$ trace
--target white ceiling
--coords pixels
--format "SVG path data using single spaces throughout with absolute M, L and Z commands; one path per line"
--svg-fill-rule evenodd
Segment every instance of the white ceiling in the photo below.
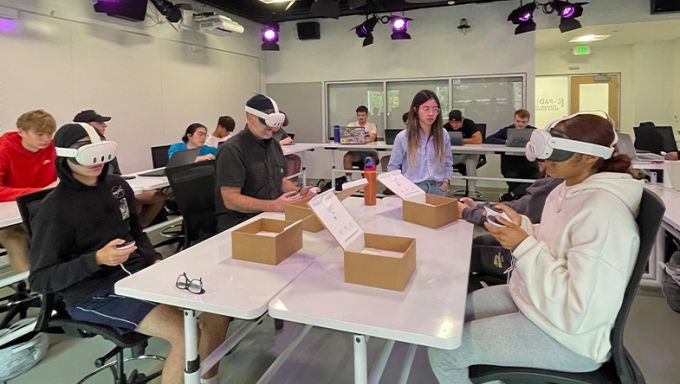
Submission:
M 586 44 L 594 46 L 604 46 L 621 45 L 680 39 L 680 20 L 665 20 L 663 21 L 643 22 L 620 24 L 589 26 L 562 34 L 558 29 L 540 29 L 536 31 L 535 42 L 537 50 L 550 49 L 569 48 L 577 44 L 568 42 L 572 38 L 588 34 L 609 34 L 612 36 L 603 41 L 578 44 Z

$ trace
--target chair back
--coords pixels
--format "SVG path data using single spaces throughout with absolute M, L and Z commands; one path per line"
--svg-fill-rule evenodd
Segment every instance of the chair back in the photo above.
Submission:
M 20 214 L 29 234 L 29 239 L 32 234 L 31 225 L 31 221 L 35 216 L 38 211 L 39 206 L 42 201 L 48 194 L 55 189 L 51 188 L 20 196 L 16 199 Z
M 166 174 L 170 185 L 174 191 L 176 200 L 183 218 L 184 238 L 184 244 L 185 248 L 213 236 L 216 232 L 215 205 L 215 190 L 216 186 L 214 161 L 200 161 L 195 163 L 170 168 L 166 168 Z
M 169 160 L 168 151 L 171 145 L 161 145 L 152 147 L 151 148 L 152 164 L 153 168 L 158 168 L 165 167 Z
M 480 131 L 482 135 L 482 142 L 484 142 L 486 138 L 486 132 L 487 124 L 485 123 L 476 123 L 476 126 Z M 486 155 L 482 154 L 479 158 L 478 165 L 477 163 L 477 168 L 481 167 L 487 163 Z
M 638 226 L 640 241 L 638 255 L 630 278 L 624 293 L 623 301 L 610 336 L 610 341 L 612 346 L 611 359 L 623 384 L 645 382 L 639 376 L 640 371 L 635 364 L 634 360 L 630 357 L 623 344 L 624 329 L 627 318 L 638 290 L 640 281 L 648 265 L 649 256 L 655 243 L 658 231 L 662 221 L 665 210 L 664 202 L 654 193 L 644 188 L 638 216 L 636 220 Z

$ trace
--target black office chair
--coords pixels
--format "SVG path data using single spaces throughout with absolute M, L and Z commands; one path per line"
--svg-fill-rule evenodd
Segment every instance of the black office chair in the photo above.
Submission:
M 201 161 L 195 163 L 165 169 L 168 180 L 173 190 L 183 218 L 183 247 L 186 248 L 210 237 L 216 233 L 215 205 L 215 190 L 216 186 L 215 175 L 216 171 L 214 161 Z
M 476 384 L 499 380 L 507 384 L 536 384 L 540 383 L 553 384 L 645 384 L 646 382 L 642 373 L 632 357 L 626 349 L 623 343 L 625 322 L 632 306 L 642 276 L 648 265 L 648 259 L 656 238 L 666 208 L 658 196 L 648 190 L 644 190 L 637 219 L 640 236 L 640 245 L 633 271 L 625 291 L 623 301 L 610 335 L 611 347 L 611 358 L 596 371 L 583 373 L 575 373 L 519 367 L 505 367 L 485 365 L 470 366 L 469 376 L 471 381 Z
M 96 369 L 80 380 L 77 384 L 82 383 L 101 371 L 109 368 L 112 372 L 115 384 L 139 384 L 146 383 L 160 376 L 160 370 L 148 376 L 133 370 L 127 377 L 124 368 L 124 363 L 131 360 L 144 360 L 149 359 L 164 361 L 163 357 L 143 354 L 149 337 L 135 332 L 122 335 L 112 328 L 102 325 L 78 321 L 71 319 L 58 295 L 43 293 L 40 313 L 35 330 L 50 333 L 63 333 L 73 337 L 86 338 L 100 336 L 114 343 L 115 347 L 111 351 L 95 360 Z M 52 190 L 42 190 L 37 192 L 19 197 L 17 201 L 22 218 L 31 237 L 31 220 L 38 211 L 40 203 Z M 124 350 L 130 348 L 132 351 L 132 357 L 124 358 Z M 108 361 L 115 356 L 115 361 Z
M 169 161 L 168 150 L 170 147 L 170 145 L 162 145 L 151 147 L 152 164 L 153 168 L 158 168 L 165 167 Z

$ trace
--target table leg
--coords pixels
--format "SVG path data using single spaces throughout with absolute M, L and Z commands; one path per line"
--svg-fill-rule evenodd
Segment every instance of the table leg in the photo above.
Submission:
M 417 345 L 411 343 L 408 350 L 404 360 L 400 377 L 399 384 L 406 384 L 410 373 L 417 349 Z
M 198 325 L 196 311 L 189 309 L 184 309 L 184 323 L 185 345 L 185 369 L 184 380 L 185 384 L 200 384 L 200 362 L 198 354 Z
M 362 335 L 353 335 L 354 343 L 354 358 L 355 384 L 367 384 L 367 357 L 366 336 Z
M 287 359 L 290 355 L 312 328 L 312 325 L 306 325 L 300 333 L 296 337 L 281 353 L 262 376 L 260 378 L 257 383 L 260 384 L 268 383 L 281 366 Z
M 477 175 L 477 167 L 479 160 L 479 155 L 466 155 L 464 160 L 466 169 L 467 176 L 476 177 Z M 467 180 L 468 188 L 468 197 L 475 198 L 476 196 L 476 180 Z
M 380 380 L 382 376 L 386 365 L 389 359 L 392 350 L 394 346 L 395 342 L 394 340 L 387 340 L 382 352 L 378 359 L 375 366 L 371 371 L 368 378 L 368 384 L 379 384 Z
M 335 155 L 336 149 L 332 149 L 329 151 L 331 155 L 331 180 L 332 190 L 334 191 L 336 190 L 335 179 L 335 171 L 336 167 L 335 160 Z

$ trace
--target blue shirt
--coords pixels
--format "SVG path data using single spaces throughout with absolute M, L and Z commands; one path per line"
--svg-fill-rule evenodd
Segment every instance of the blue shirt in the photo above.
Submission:
M 183 142 L 179 142 L 170 146 L 168 150 L 168 158 L 171 158 L 175 152 L 180 151 L 184 151 L 188 149 L 187 144 Z M 198 156 L 203 156 L 209 154 L 216 155 L 217 151 L 217 148 L 203 145 L 200 150 Z
M 415 159 L 415 165 L 411 167 L 408 160 L 408 148 L 406 130 L 402 131 L 396 136 L 388 166 L 388 171 L 392 171 L 401 169 L 402 174 L 411 181 L 415 183 L 428 180 L 440 182 L 447 180 L 452 176 L 453 170 L 452 168 L 453 160 L 450 143 L 449 136 L 446 130 L 442 129 L 444 149 L 444 163 L 436 163 L 434 144 L 432 138 L 426 138 L 420 130 L 419 137 L 420 144 Z

